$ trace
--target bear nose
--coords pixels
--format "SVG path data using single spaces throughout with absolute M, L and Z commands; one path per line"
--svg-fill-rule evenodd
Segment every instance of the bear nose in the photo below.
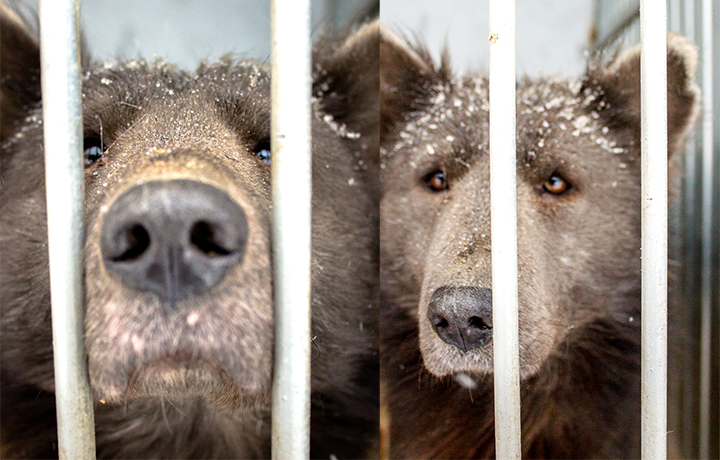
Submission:
M 103 224 L 100 246 L 105 265 L 109 271 L 119 275 L 123 283 L 136 289 L 153 292 L 165 300 L 176 301 L 192 294 L 208 290 L 219 283 L 228 269 L 240 263 L 244 255 L 248 237 L 248 224 L 244 210 L 223 191 L 211 185 L 191 180 L 171 180 L 142 183 L 124 192 L 110 207 Z
M 456 347 L 464 352 L 486 345 L 492 338 L 492 289 L 460 286 L 458 287 L 444 286 L 437 289 L 433 294 L 430 301 L 427 316 L 435 331 L 442 340 Z

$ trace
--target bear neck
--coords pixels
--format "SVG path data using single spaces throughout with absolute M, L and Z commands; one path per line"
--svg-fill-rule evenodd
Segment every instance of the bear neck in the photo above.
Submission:
M 634 322 L 620 322 L 611 317 L 596 319 L 574 329 L 563 338 L 537 373 L 521 382 L 522 440 L 524 458 L 545 458 L 550 455 L 559 458 L 611 458 L 640 456 L 639 447 L 631 452 L 607 451 L 614 446 L 639 446 L 640 415 L 640 329 L 639 306 L 620 309 L 635 315 Z M 387 328 L 382 333 L 381 349 L 387 394 L 386 401 L 392 414 L 391 426 L 392 456 L 401 458 L 494 458 L 495 444 L 492 374 L 477 376 L 477 388 L 470 390 L 462 387 L 451 378 L 436 378 L 424 369 L 418 343 L 417 315 L 384 296 L 381 323 Z M 609 442 L 607 435 L 619 438 Z M 637 429 L 626 430 L 629 425 Z

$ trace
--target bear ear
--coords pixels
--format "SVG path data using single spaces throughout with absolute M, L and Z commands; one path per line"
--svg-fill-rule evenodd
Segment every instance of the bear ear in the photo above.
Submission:
M 381 24 L 380 29 L 380 120 L 381 138 L 384 144 L 386 138 L 393 136 L 398 130 L 398 126 L 405 120 L 408 113 L 422 109 L 430 100 L 433 83 L 442 81 L 442 75 L 449 74 L 445 61 L 440 71 L 436 70 L 426 49 L 413 46 Z
M 17 124 L 25 118 L 31 109 L 38 106 L 41 100 L 40 50 L 38 26 L 26 17 L 4 3 L 0 3 L 0 114 L 0 142 L 4 142 L 17 128 Z M 80 50 L 82 69 L 88 69 L 90 60 L 85 43 L 84 37 L 81 33 L 80 40 Z
M 27 116 L 28 110 L 39 103 L 41 98 L 40 65 L 40 52 L 38 38 L 32 27 L 16 12 L 3 3 L 0 3 L 0 110 L 2 114 L 0 125 L 0 141 L 4 142 L 14 131 L 18 122 Z
M 314 49 L 314 61 L 313 96 L 317 98 L 323 112 L 332 116 L 334 121 L 347 127 L 348 132 L 361 133 L 361 139 L 370 151 L 378 151 L 378 89 L 379 85 L 378 64 L 378 32 L 379 22 L 375 21 L 359 28 L 340 42 L 329 40 L 322 40 Z
M 697 62 L 697 50 L 684 37 L 670 33 L 667 38 L 667 89 L 668 111 L 668 149 L 670 156 L 680 149 L 697 116 L 699 109 L 699 89 L 695 82 Z M 596 101 L 603 106 L 613 125 L 632 125 L 639 133 L 640 125 L 640 46 L 636 46 L 618 56 L 605 69 L 594 75 L 589 71 L 588 80 L 600 86 L 599 93 L 603 96 Z

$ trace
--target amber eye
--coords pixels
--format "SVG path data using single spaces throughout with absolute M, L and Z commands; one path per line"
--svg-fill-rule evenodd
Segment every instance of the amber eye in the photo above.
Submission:
M 447 190 L 449 186 L 447 178 L 444 172 L 440 171 L 435 171 L 425 176 L 424 181 L 426 185 L 431 191 L 438 192 L 442 191 Z
M 567 192 L 570 188 L 570 184 L 563 178 L 557 174 L 553 174 L 543 185 L 543 190 L 551 194 L 556 195 L 561 195 Z

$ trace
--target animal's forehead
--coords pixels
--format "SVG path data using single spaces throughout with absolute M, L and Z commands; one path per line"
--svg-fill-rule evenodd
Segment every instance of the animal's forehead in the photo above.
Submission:
M 86 128 L 98 135 L 120 136 L 130 128 L 161 133 L 167 137 L 185 138 L 189 133 L 210 135 L 214 131 L 228 129 L 245 133 L 264 132 L 269 124 L 269 72 L 253 61 L 237 62 L 227 59 L 214 64 L 203 64 L 193 73 L 178 70 L 160 61 L 151 64 L 141 60 L 97 65 L 85 74 L 83 83 L 84 115 Z
M 519 155 L 529 162 L 537 155 L 549 150 L 559 154 L 565 151 L 573 152 L 590 147 L 599 149 L 599 153 L 617 155 L 625 152 L 625 148 L 619 145 L 616 136 L 611 131 L 601 113 L 606 107 L 599 89 L 584 86 L 580 80 L 547 79 L 540 81 L 524 81 L 518 87 L 518 139 Z
M 518 85 L 517 98 L 518 124 L 538 124 L 555 126 L 570 125 L 582 130 L 576 134 L 590 131 L 582 129 L 596 123 L 592 122 L 600 118 L 595 106 L 602 108 L 603 101 L 597 101 L 601 94 L 595 90 L 583 86 L 581 80 L 549 79 L 535 81 L 524 80 Z
M 552 78 L 522 79 L 516 87 L 518 160 L 531 161 L 540 156 L 561 154 L 571 146 L 595 146 L 614 154 L 624 153 L 624 149 L 617 144 L 600 114 L 604 103 L 599 90 L 584 86 L 582 79 Z M 386 146 L 382 153 L 388 158 L 402 150 L 411 153 L 415 158 L 437 155 L 456 155 L 460 152 L 471 160 L 488 151 L 489 111 L 488 79 L 482 75 L 468 75 L 443 84 L 437 84 L 431 88 L 431 94 L 423 110 L 407 115 L 404 127 L 398 134 L 393 145 Z
M 84 75 L 83 89 L 86 94 L 94 97 L 102 94 L 128 98 L 137 97 L 157 99 L 169 98 L 177 94 L 205 96 L 216 100 L 232 98 L 237 99 L 249 98 L 269 87 L 269 71 L 254 61 L 235 61 L 225 59 L 217 63 L 209 64 L 203 63 L 196 72 L 185 72 L 161 61 L 151 63 L 141 60 L 114 62 L 106 62 L 95 66 Z
M 429 95 L 421 110 L 406 114 L 403 126 L 394 139 L 394 144 L 382 146 L 381 153 L 384 161 L 392 157 L 400 151 L 409 152 L 418 156 L 446 155 L 458 150 L 457 145 L 461 143 L 474 145 L 483 149 L 489 106 L 487 91 L 487 80 L 480 76 L 470 76 L 456 79 L 450 82 L 439 82 L 426 89 Z

